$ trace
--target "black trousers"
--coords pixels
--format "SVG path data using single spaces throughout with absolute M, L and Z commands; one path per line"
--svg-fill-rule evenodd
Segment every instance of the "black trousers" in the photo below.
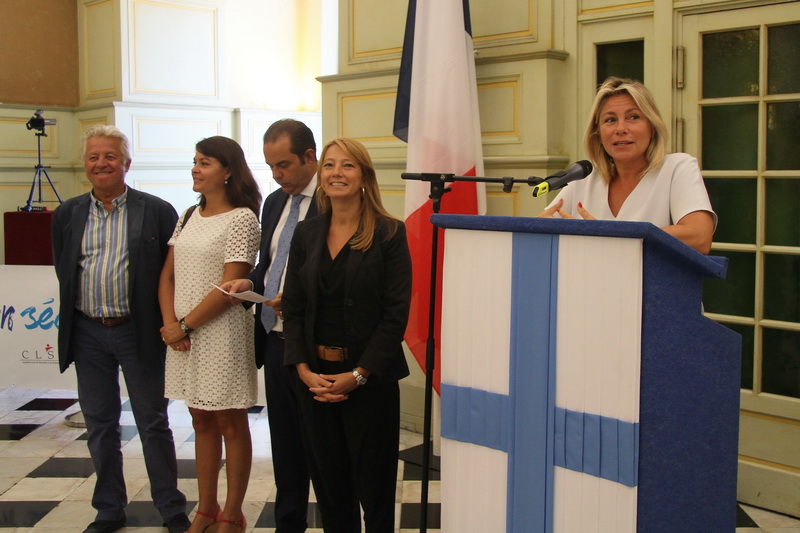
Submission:
M 273 466 L 277 490 L 275 506 L 276 533 L 299 533 L 306 531 L 310 478 L 305 458 L 295 386 L 297 382 L 295 369 L 284 366 L 284 340 L 274 331 L 267 336 L 265 348 L 265 361 L 264 365 L 268 420 L 270 428 Z
M 370 377 L 368 383 L 351 392 L 348 400 L 337 403 L 324 403 L 316 401 L 302 383 L 298 388 L 304 435 L 307 440 L 307 457 L 325 533 L 353 533 L 362 531 L 359 505 L 363 508 L 366 533 L 392 533 L 395 529 L 395 503 L 399 440 L 399 387 L 397 381 L 383 381 L 376 377 Z M 351 371 L 353 366 L 346 363 L 320 361 L 321 373 L 332 374 Z

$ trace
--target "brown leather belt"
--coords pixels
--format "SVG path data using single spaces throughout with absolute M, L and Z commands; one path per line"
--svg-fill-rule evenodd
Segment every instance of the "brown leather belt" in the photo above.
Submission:
M 318 358 L 328 361 L 333 361 L 342 362 L 347 359 L 348 349 L 345 347 L 329 346 L 317 345 L 316 348 Z
M 132 318 L 130 315 L 126 316 L 114 317 L 96 317 L 90 316 L 86 314 L 81 311 L 78 311 L 79 314 L 89 319 L 99 323 L 105 326 L 110 327 L 118 326 L 126 323 L 131 322 Z

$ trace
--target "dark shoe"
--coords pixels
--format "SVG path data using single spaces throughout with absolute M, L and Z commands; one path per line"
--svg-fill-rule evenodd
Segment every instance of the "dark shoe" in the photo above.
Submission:
M 165 527 L 168 529 L 169 533 L 184 533 L 191 527 L 191 523 L 186 514 L 185 513 L 181 513 L 166 520 L 163 525 Z
M 124 527 L 126 522 L 125 518 L 117 520 L 97 520 L 93 522 L 85 529 L 83 533 L 112 533 Z

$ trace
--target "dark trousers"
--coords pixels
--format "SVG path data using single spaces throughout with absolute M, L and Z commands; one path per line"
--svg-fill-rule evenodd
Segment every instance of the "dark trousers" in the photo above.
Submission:
M 296 371 L 284 365 L 284 340 L 275 332 L 270 332 L 266 340 L 264 365 L 268 420 L 270 428 L 273 465 L 277 492 L 275 506 L 276 533 L 301 533 L 306 530 L 310 479 L 303 447 L 295 387 L 296 383 Z
M 337 403 L 322 403 L 313 399 L 313 395 L 304 388 L 298 389 L 304 433 L 307 439 L 308 461 L 325 533 L 354 533 L 362 531 L 359 504 L 363 508 L 366 533 L 394 533 L 395 501 L 398 461 L 400 404 L 398 383 L 394 381 L 383 381 L 376 377 L 370 377 L 368 383 L 351 392 L 348 400 Z M 336 363 L 321 361 L 321 374 L 334 374 L 348 371 L 348 363 Z
M 177 488 L 177 465 L 175 449 L 167 415 L 167 401 L 164 397 L 164 361 L 158 359 L 152 364 L 143 364 L 136 351 L 135 333 L 132 323 L 108 327 L 81 316 L 76 318 L 72 335 L 80 405 L 88 429 L 88 446 L 97 476 L 92 503 L 97 512 L 96 520 L 116 520 L 124 517 L 127 498 L 123 470 L 119 422 L 121 411 L 119 372 L 121 367 L 127 387 L 133 414 L 142 443 L 144 457 L 154 503 L 164 520 L 186 511 L 186 498 Z

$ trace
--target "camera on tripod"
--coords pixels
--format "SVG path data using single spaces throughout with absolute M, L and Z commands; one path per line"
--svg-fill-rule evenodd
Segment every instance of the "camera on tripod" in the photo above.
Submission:
M 57 124 L 57 119 L 47 119 L 42 116 L 43 110 L 39 108 L 26 124 L 27 130 L 36 130 L 38 162 L 35 168 L 35 173 L 28 200 L 25 206 L 19 207 L 19 211 L 44 211 L 47 209 L 42 206 L 34 206 L 34 194 L 38 186 L 38 203 L 44 202 L 42 195 L 42 189 L 41 178 L 42 174 L 45 176 L 59 203 L 61 203 L 61 199 L 46 170 L 48 167 L 42 164 L 41 136 L 47 136 L 45 129 L 46 126 L 53 126 Z
M 40 109 L 35 111 L 34 116 L 30 118 L 26 124 L 27 130 L 32 130 L 34 129 L 38 131 L 37 135 L 41 135 L 46 136 L 46 133 L 44 131 L 46 126 L 50 125 L 51 126 L 57 124 L 57 120 L 53 118 L 45 118 L 42 116 L 43 110 Z

